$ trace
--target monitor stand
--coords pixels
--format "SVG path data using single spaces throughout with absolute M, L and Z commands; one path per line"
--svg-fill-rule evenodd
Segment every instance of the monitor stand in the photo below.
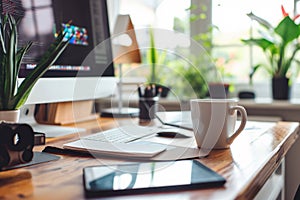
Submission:
M 75 133 L 83 132 L 86 130 L 83 128 L 71 127 L 67 127 L 56 125 L 51 125 L 41 124 L 36 121 L 34 116 L 35 106 L 36 105 L 23 105 L 20 111 L 20 118 L 19 123 L 24 123 L 28 124 L 32 127 L 35 132 L 38 132 L 45 133 L 45 134 L 47 138 L 52 137 L 57 137 Z

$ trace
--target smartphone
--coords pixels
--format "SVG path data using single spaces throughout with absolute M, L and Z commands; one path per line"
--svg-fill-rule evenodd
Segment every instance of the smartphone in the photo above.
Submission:
M 96 197 L 117 195 L 134 194 L 152 192 L 162 192 L 174 190 L 174 191 L 192 189 L 198 189 L 212 187 L 220 187 L 224 185 L 226 181 L 226 179 L 214 171 L 195 160 L 184 160 L 180 161 L 150 162 L 124 164 L 118 165 L 84 167 L 83 172 L 84 188 L 86 197 Z

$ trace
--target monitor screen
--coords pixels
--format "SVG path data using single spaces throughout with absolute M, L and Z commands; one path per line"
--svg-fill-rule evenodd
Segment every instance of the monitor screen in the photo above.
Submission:
M 62 30 L 66 32 L 66 39 L 72 37 L 67 47 L 54 64 L 37 83 L 33 88 L 25 104 L 36 104 L 60 102 L 93 99 L 110 96 L 115 92 L 116 80 L 114 77 L 114 73 L 112 49 L 110 39 L 110 33 L 106 0 L 6 0 L 2 0 L 2 12 L 9 13 L 20 20 L 18 28 L 18 33 L 19 47 L 30 41 L 34 43 L 23 59 L 19 75 L 21 81 L 36 65 L 49 46 L 54 40 L 58 32 Z
M 29 52 L 24 57 L 20 72 L 20 77 L 24 77 L 31 71 L 53 41 L 58 32 L 62 30 L 67 31 L 66 38 L 72 37 L 68 46 L 55 63 L 46 73 L 43 77 L 78 77 L 113 76 L 114 73 L 110 43 L 100 44 L 110 38 L 106 4 L 106 0 L 45 0 L 41 1 L 25 0 L 20 0 L 19 11 L 15 13 L 21 20 L 19 26 L 19 44 L 21 45 L 30 41 L 34 42 Z M 89 59 L 88 63 L 83 61 L 89 56 L 94 59 Z M 101 48 L 94 48 L 99 45 Z
M 35 122 L 32 109 L 37 104 L 42 104 L 79 101 L 86 100 L 93 100 L 98 98 L 107 97 L 113 94 L 116 88 L 116 79 L 114 75 L 113 59 L 110 38 L 110 33 L 106 0 L 0 0 L 2 13 L 8 13 L 20 19 L 18 30 L 18 46 L 22 46 L 30 40 L 34 43 L 22 61 L 21 68 L 19 74 L 20 83 L 36 65 L 41 57 L 55 39 L 58 32 L 62 30 L 67 31 L 66 39 L 72 37 L 67 47 L 54 64 L 50 68 L 42 78 L 40 78 L 34 86 L 25 104 L 21 109 L 20 121 L 32 124 L 32 126 Z M 46 132 L 48 138 L 48 132 L 38 130 L 34 128 L 35 131 L 42 132 Z M 66 133 L 66 129 L 62 132 Z

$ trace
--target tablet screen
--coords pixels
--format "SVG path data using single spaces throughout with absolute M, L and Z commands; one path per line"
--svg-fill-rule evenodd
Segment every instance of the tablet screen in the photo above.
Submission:
M 202 188 L 222 186 L 226 181 L 223 177 L 205 166 L 196 160 L 183 160 L 185 161 L 162 162 L 157 162 L 137 163 L 121 165 L 103 166 L 93 166 L 84 168 L 84 187 L 87 196 L 103 196 L 107 195 L 130 194 L 134 191 L 134 193 L 152 191 L 150 192 L 160 191 L 184 189 L 197 189 Z

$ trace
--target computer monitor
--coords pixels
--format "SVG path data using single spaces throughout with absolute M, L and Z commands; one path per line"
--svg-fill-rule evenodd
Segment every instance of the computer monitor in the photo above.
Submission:
M 41 1 L 37 0 L 2 0 L 3 4 L 3 9 L 10 9 L 10 12 L 17 17 L 21 18 L 18 29 L 19 33 L 19 44 L 21 45 L 28 41 L 33 41 L 34 43 L 30 50 L 23 60 L 19 75 L 20 81 L 32 70 L 39 59 L 44 53 L 54 39 L 57 32 L 62 29 L 74 35 L 70 41 L 68 46 L 55 63 L 50 68 L 43 77 L 39 79 L 28 98 L 26 105 L 30 105 L 95 99 L 112 95 L 115 90 L 116 84 L 116 80 L 114 76 L 113 59 L 110 38 L 110 33 L 106 0 L 45 0 Z M 22 110 L 20 120 L 28 123 L 33 117 L 32 110 Z M 42 130 L 48 136 L 55 137 L 55 132 L 47 134 L 47 130 Z M 65 134 L 69 132 L 56 130 L 57 135 Z M 24 120 L 23 116 L 29 116 Z

